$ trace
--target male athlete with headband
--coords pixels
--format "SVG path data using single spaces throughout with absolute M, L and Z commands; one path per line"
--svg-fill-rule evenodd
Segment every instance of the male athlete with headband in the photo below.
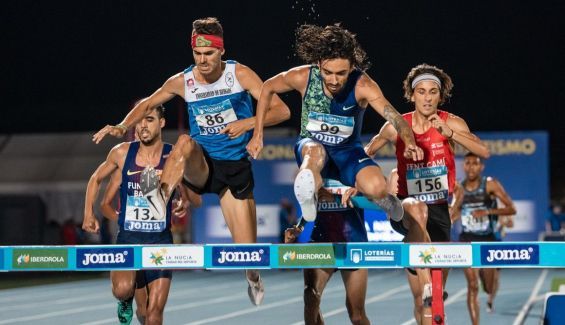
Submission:
M 391 220 L 392 227 L 398 232 L 405 235 L 405 242 L 450 242 L 451 223 L 448 206 L 448 198 L 452 193 L 455 182 L 455 170 L 454 147 L 456 143 L 482 157 L 489 157 L 489 150 L 469 129 L 465 121 L 456 115 L 437 109 L 450 97 L 453 84 L 449 75 L 439 68 L 425 64 L 421 64 L 411 69 L 403 83 L 405 100 L 414 104 L 414 110 L 402 116 L 411 128 L 417 144 L 424 152 L 423 160 L 416 162 L 406 159 L 404 153 L 407 144 L 394 127 L 388 121 L 365 148 L 368 155 L 372 156 L 389 141 L 396 145 L 396 150 L 398 177 L 398 197 L 404 200 L 403 205 L 408 204 L 420 205 L 424 208 L 414 209 L 415 213 L 406 213 L 406 217 L 400 221 Z M 431 281 L 428 269 L 411 270 L 407 269 L 407 274 L 414 299 L 414 314 L 418 324 L 431 323 Z M 447 277 L 447 270 L 444 270 L 444 284 Z
M 177 96 L 182 96 L 187 104 L 190 134 L 180 136 L 166 162 L 159 182 L 149 182 L 142 190 L 149 201 L 152 212 L 157 215 L 164 215 L 167 203 L 170 199 L 174 189 L 181 181 L 198 194 L 215 193 L 219 195 L 221 208 L 227 225 L 235 243 L 255 243 L 257 235 L 256 210 L 253 194 L 254 182 L 250 163 L 245 147 L 251 137 L 251 131 L 256 124 L 250 95 L 257 99 L 260 93 L 262 82 L 255 72 L 248 67 L 234 61 L 222 61 L 222 56 L 225 52 L 222 26 L 216 18 L 196 19 L 193 23 L 191 43 L 195 64 L 171 77 L 149 97 L 135 106 L 119 125 L 108 125 L 94 135 L 93 139 L 97 144 L 108 134 L 120 137 L 147 114 L 154 107 L 162 104 Z M 277 124 L 289 118 L 290 114 L 287 106 L 276 96 L 266 104 L 269 108 L 266 120 L 267 125 Z M 264 294 L 264 286 L 257 270 L 247 270 L 248 293 L 252 303 L 256 305 L 261 304 Z M 154 171 L 147 170 L 148 177 L 154 176 Z

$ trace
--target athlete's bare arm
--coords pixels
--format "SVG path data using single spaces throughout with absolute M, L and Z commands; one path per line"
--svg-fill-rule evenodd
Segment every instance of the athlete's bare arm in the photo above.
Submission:
M 395 144 L 396 144 L 397 134 L 398 134 L 395 128 L 388 122 L 386 122 L 381 129 L 378 134 L 374 136 L 371 140 L 365 147 L 365 151 L 368 156 L 373 157 L 375 156 L 378 150 L 379 150 L 389 142 Z
M 459 183 L 455 183 L 453 193 L 453 198 L 451 203 L 449 206 L 449 211 L 450 217 L 452 224 L 459 219 L 460 219 L 461 215 L 461 209 L 464 192 L 461 185 Z
M 441 134 L 450 139 L 450 141 L 455 142 L 461 145 L 469 151 L 484 159 L 489 159 L 490 153 L 487 147 L 477 136 L 470 132 L 469 128 L 463 119 L 453 114 L 450 114 L 446 122 L 442 121 L 436 113 L 428 118 L 432 121 L 432 125 L 441 132 Z
M 109 182 L 106 188 L 102 199 L 100 205 L 101 212 L 103 216 L 110 220 L 114 221 L 118 221 L 118 213 L 112 204 L 120 186 L 122 181 L 121 169 L 116 169 L 112 174 Z
M 477 210 L 473 211 L 473 217 L 479 217 L 487 215 L 510 216 L 516 214 L 516 209 L 514 204 L 512 200 L 503 187 L 500 182 L 495 179 L 491 177 L 487 177 L 486 190 L 491 196 L 496 197 L 504 206 L 493 209 L 483 210 Z
M 200 207 L 202 203 L 201 195 L 197 194 L 187 187 L 182 184 L 176 187 L 180 194 L 180 199 L 176 201 L 176 204 L 173 204 L 172 211 L 173 215 L 179 217 L 185 214 L 191 206 L 194 207 Z
M 256 112 L 256 124 L 254 130 L 253 136 L 247 146 L 247 150 L 252 157 L 256 159 L 260 153 L 263 147 L 263 130 L 265 123 L 267 109 L 275 94 L 284 93 L 293 90 L 297 90 L 303 95 L 306 89 L 308 77 L 310 69 L 310 65 L 304 65 L 281 73 L 269 79 L 263 83 L 257 105 Z
M 142 100 L 133 107 L 119 125 L 107 125 L 95 134 L 92 139 L 97 145 L 107 134 L 121 138 L 125 134 L 130 127 L 132 127 L 142 120 L 146 115 L 150 113 L 153 108 L 165 103 L 171 99 L 176 95 L 183 96 L 184 92 L 184 76 L 182 72 L 171 77 L 158 89 L 150 96 Z
M 367 74 L 363 73 L 357 82 L 355 91 L 357 102 L 364 106 L 364 102 L 369 105 L 392 125 L 398 133 L 400 137 L 406 145 L 404 153 L 405 158 L 417 161 L 422 160 L 424 157 L 423 150 L 416 145 L 415 139 L 411 127 L 385 97 L 377 83 L 368 76 Z
M 108 177 L 115 171 L 123 169 L 123 163 L 129 147 L 129 143 L 122 143 L 115 146 L 109 153 L 106 160 L 101 164 L 91 176 L 87 186 L 85 201 L 83 225 L 82 227 L 85 231 L 97 233 L 99 230 L 99 225 L 93 211 L 93 205 L 96 200 L 99 190 L 101 182 Z
M 252 97 L 258 100 L 260 95 L 261 89 L 263 82 L 253 70 L 246 66 L 238 63 L 236 66 L 236 76 L 242 87 L 250 93 Z M 271 99 L 271 100 L 266 112 L 264 124 L 266 126 L 270 126 L 278 124 L 290 118 L 290 111 L 287 105 L 275 94 Z M 235 138 L 254 128 L 256 123 L 256 116 L 233 122 L 228 125 L 219 133 L 226 134 L 231 138 Z

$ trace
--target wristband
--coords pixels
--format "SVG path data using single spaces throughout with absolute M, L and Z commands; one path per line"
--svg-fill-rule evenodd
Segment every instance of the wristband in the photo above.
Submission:
M 126 125 L 120 123 L 120 124 L 115 125 L 114 127 L 124 130 L 124 132 L 127 132 L 128 130 L 127 126 L 124 126 Z
M 304 229 L 304 227 L 307 223 L 307 221 L 303 218 L 301 218 L 298 223 L 298 224 L 294 226 L 301 231 L 305 230 Z

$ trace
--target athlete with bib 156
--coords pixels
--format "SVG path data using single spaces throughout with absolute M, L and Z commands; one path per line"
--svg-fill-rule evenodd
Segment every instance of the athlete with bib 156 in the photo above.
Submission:
M 271 78 L 264 83 L 257 106 L 257 124 L 252 138 L 247 147 L 250 154 L 256 158 L 263 148 L 263 123 L 268 105 L 275 94 L 296 90 L 302 95 L 302 109 L 300 134 L 301 140 L 295 145 L 295 154 L 300 170 L 295 179 L 294 186 L 295 195 L 300 205 L 303 218 L 310 222 L 316 218 L 317 194 L 329 169 L 337 169 L 340 176 L 339 181 L 345 185 L 353 187 L 384 209 L 389 217 L 395 220 L 402 220 L 403 212 L 400 201 L 386 192 L 386 181 L 379 166 L 364 152 L 360 138 L 364 111 L 370 106 L 393 125 L 407 145 L 404 152 L 406 159 L 417 161 L 423 158 L 423 151 L 416 146 L 413 135 L 408 124 L 384 96 L 377 83 L 364 72 L 368 67 L 366 54 L 357 42 L 354 34 L 336 24 L 324 27 L 303 24 L 297 31 L 296 48 L 297 55 L 309 64 L 290 69 Z
M 150 203 L 150 207 L 157 215 L 162 215 L 174 189 L 182 181 L 198 194 L 215 193 L 219 195 L 222 212 L 235 243 L 255 243 L 257 235 L 256 209 L 253 194 L 254 182 L 250 162 L 245 148 L 256 122 L 253 112 L 251 97 L 259 98 L 262 82 L 253 70 L 234 61 L 222 61 L 222 56 L 225 52 L 222 26 L 215 17 L 194 20 L 191 41 L 192 50 L 195 64 L 171 77 L 149 97 L 135 106 L 119 125 L 108 125 L 94 135 L 93 140 L 98 144 L 107 134 L 122 137 L 127 129 L 143 118 L 151 108 L 164 103 L 176 96 L 183 97 L 187 105 L 190 130 L 190 135 L 181 135 L 175 144 L 170 156 L 167 160 L 159 182 L 142 189 Z M 287 106 L 276 96 L 266 104 L 269 108 L 266 124 L 270 125 L 279 123 L 289 118 L 290 114 Z M 256 305 L 261 304 L 264 294 L 264 286 L 257 270 L 247 270 L 248 293 L 252 303 Z
M 413 213 L 408 213 L 402 221 L 391 221 L 392 228 L 405 236 L 404 242 L 449 242 L 451 226 L 448 204 L 448 198 L 452 193 L 455 182 L 454 144 L 458 143 L 468 150 L 482 157 L 489 157 L 489 150 L 469 129 L 465 121 L 460 117 L 438 109 L 439 105 L 443 105 L 451 95 L 453 84 L 449 75 L 437 67 L 425 64 L 421 64 L 411 69 L 403 83 L 404 96 L 407 101 L 414 104 L 414 110 L 401 116 L 410 126 L 418 146 L 424 150 L 424 159 L 415 163 L 406 159 L 403 154 L 406 144 L 393 126 L 387 122 L 365 148 L 368 155 L 372 156 L 388 142 L 396 144 L 398 183 L 398 196 L 403 200 L 403 206 L 407 204 L 419 206 Z M 408 270 L 407 274 L 414 300 L 414 314 L 418 324 L 431 323 L 431 281 L 429 269 Z M 444 282 L 447 277 L 447 270 L 444 270 Z

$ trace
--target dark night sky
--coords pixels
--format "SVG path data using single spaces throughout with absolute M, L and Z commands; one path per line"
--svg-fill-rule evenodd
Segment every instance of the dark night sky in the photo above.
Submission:
M 251 67 L 264 79 L 299 63 L 293 55 L 294 29 L 303 22 L 326 24 L 338 22 L 357 34 L 373 65 L 368 72 L 379 84 L 387 97 L 401 113 L 410 109 L 402 99 L 401 83 L 410 67 L 423 62 L 438 65 L 451 75 L 455 85 L 453 98 L 445 108 L 465 119 L 473 131 L 548 130 L 550 134 L 553 193 L 560 192 L 565 182 L 565 144 L 561 142 L 563 113 L 562 94 L 565 84 L 565 1 L 516 2 L 512 1 L 307 1 L 146 1 L 133 1 L 11 1 L 4 4 L 0 14 L 2 37 L 2 96 L 4 105 L 0 127 L 0 133 L 20 133 L 94 131 L 106 124 L 119 122 L 135 100 L 148 95 L 170 76 L 191 64 L 192 59 L 188 41 L 192 20 L 206 16 L 217 16 L 225 26 L 226 58 L 235 59 Z M 374 133 L 384 121 L 372 113 L 366 115 L 364 131 Z M 180 106 L 180 100 L 168 105 L 169 126 L 177 126 L 175 106 Z M 284 98 L 296 109 L 297 95 L 289 95 Z M 298 126 L 297 113 L 285 126 Z

